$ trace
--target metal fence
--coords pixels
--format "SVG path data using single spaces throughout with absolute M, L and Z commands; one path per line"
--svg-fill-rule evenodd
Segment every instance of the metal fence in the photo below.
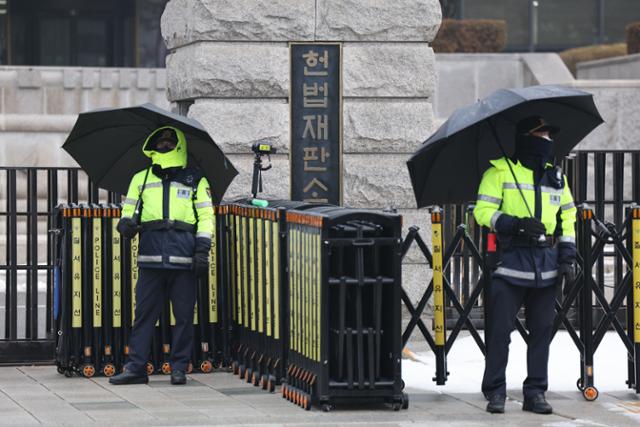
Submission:
M 599 396 L 594 384 L 593 357 L 607 330 L 614 329 L 628 351 L 628 387 L 640 393 L 640 288 L 640 265 L 635 265 L 631 252 L 640 257 L 640 180 L 640 152 L 585 151 L 576 153 L 563 162 L 578 208 L 577 237 L 579 274 L 574 282 L 558 292 L 554 333 L 562 326 L 566 329 L 580 352 L 580 376 L 576 384 L 587 400 L 594 400 Z M 444 216 L 438 207 L 432 208 L 432 248 L 427 246 L 416 227 L 411 227 L 403 245 L 403 257 L 415 243 L 434 273 L 416 306 L 402 290 L 402 299 L 411 317 L 403 335 L 403 343 L 407 342 L 417 327 L 435 354 L 437 371 L 433 381 L 440 385 L 445 384 L 448 376 L 447 355 L 462 329 L 466 327 L 482 353 L 486 352 L 485 342 L 477 331 L 487 319 L 483 312 L 489 301 L 485 301 L 484 292 L 490 281 L 491 273 L 483 259 L 487 232 L 472 221 L 472 205 L 446 206 Z M 432 328 L 426 325 L 422 316 L 428 303 L 433 300 Z M 528 334 L 524 324 L 518 320 L 515 326 L 526 342 Z M 632 217 L 635 225 L 632 238 Z
M 0 225 L 5 231 L 0 243 L 0 363 L 52 362 L 54 349 L 53 294 L 53 242 L 55 206 L 61 203 L 97 203 L 101 201 L 113 202 L 120 198 L 116 195 L 97 188 L 79 168 L 0 167 Z
M 119 202 L 119 195 L 98 189 L 79 168 L 0 167 L 0 214 L 0 228 L 5 230 L 0 245 L 0 363 L 47 362 L 52 361 L 54 344 L 53 311 L 53 230 L 55 207 L 61 203 L 108 203 Z M 626 206 L 635 201 L 640 201 L 640 151 L 581 151 L 573 154 L 563 162 L 577 203 L 587 203 L 593 207 L 596 217 L 619 230 L 623 227 Z M 481 278 L 481 261 L 475 251 L 483 245 L 482 230 L 473 222 L 472 205 L 453 205 L 444 207 L 442 218 L 442 233 L 444 245 L 452 250 L 444 265 L 444 274 L 450 284 L 450 294 L 445 300 L 445 309 L 450 325 L 461 324 L 468 328 L 472 324 L 482 326 L 483 297 L 473 292 Z M 622 255 L 606 243 L 595 261 L 594 270 L 597 285 L 610 294 L 621 283 L 627 267 Z M 427 304 L 428 298 L 411 309 L 421 315 Z M 429 251 L 416 230 L 411 241 L 418 241 Z M 460 318 L 460 312 L 468 312 L 466 317 Z M 423 323 L 417 322 L 419 328 L 427 328 Z M 431 253 L 425 260 L 431 265 Z M 464 236 L 459 233 L 463 224 Z M 450 245 L 457 238 L 459 244 Z
M 640 203 L 640 150 L 632 151 L 617 151 L 592 150 L 574 152 L 564 160 L 562 165 L 573 192 L 576 205 L 585 204 L 593 208 L 595 216 L 605 224 L 614 224 L 619 230 L 624 226 L 625 208 L 634 203 Z M 480 278 L 481 266 L 473 255 L 468 244 L 462 244 L 454 251 L 444 273 L 449 279 L 454 292 L 461 303 L 465 302 Z M 475 222 L 473 215 L 473 203 L 458 205 L 447 205 L 443 207 L 443 236 L 445 244 L 452 241 L 460 224 L 464 224 L 470 239 L 477 248 L 483 248 L 482 229 Z M 622 255 L 609 243 L 599 255 L 595 264 L 595 271 L 598 285 L 603 289 L 610 289 L 609 294 L 621 282 L 626 267 Z M 482 296 L 470 313 L 471 320 L 478 326 L 482 326 Z M 448 320 L 457 320 L 457 315 L 450 302 L 446 307 Z

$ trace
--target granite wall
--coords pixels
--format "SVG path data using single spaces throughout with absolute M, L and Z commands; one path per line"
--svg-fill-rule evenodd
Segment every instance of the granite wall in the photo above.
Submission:
M 438 0 L 399 0 L 392 2 L 372 0 L 302 0 L 294 2 L 283 0 L 170 0 L 162 17 L 162 32 L 170 52 L 167 58 L 167 87 L 169 101 L 188 107 L 188 115 L 202 122 L 214 139 L 230 156 L 241 173 L 226 193 L 229 198 L 249 195 L 252 164 L 251 145 L 257 141 L 267 141 L 277 146 L 279 155 L 271 156 L 275 167 L 264 175 L 265 197 L 289 198 L 289 42 L 339 41 L 343 43 L 343 192 L 345 205 L 367 208 L 395 207 L 405 217 L 404 224 L 426 223 L 426 211 L 417 211 L 405 163 L 408 157 L 434 130 L 433 100 L 436 83 L 435 57 L 430 45 L 441 23 L 441 9 Z M 405 266 L 404 282 L 415 300 L 423 291 L 429 271 L 416 255 Z

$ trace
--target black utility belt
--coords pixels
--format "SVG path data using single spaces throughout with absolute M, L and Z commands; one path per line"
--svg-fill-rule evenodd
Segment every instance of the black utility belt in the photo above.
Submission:
M 541 240 L 537 237 L 513 236 L 510 240 L 509 244 L 513 247 L 550 247 L 554 246 L 556 242 L 556 238 L 552 235 L 546 235 L 544 240 Z
M 142 223 L 141 226 L 142 231 L 174 230 L 178 230 L 192 233 L 196 233 L 196 226 L 182 221 L 172 220 L 156 220 Z

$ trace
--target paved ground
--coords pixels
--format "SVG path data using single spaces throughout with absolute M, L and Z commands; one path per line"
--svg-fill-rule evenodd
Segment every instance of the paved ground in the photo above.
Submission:
M 557 413 L 550 416 L 540 416 L 524 413 L 521 409 L 521 396 L 519 392 L 511 392 L 506 415 L 491 415 L 484 412 L 485 402 L 479 393 L 467 394 L 428 393 L 408 390 L 411 406 L 407 411 L 394 412 L 388 407 L 340 407 L 329 413 L 314 409 L 307 412 L 281 398 L 279 394 L 270 394 L 243 382 L 229 373 L 192 374 L 188 386 L 171 386 L 167 376 L 154 376 L 149 385 L 123 386 L 118 387 L 110 386 L 105 378 L 65 378 L 49 366 L 43 367 L 0 367 L 0 425 L 127 425 L 301 425 L 380 425 L 393 426 L 424 425 L 479 426 L 512 425 L 526 426 L 542 425 L 562 427 L 575 426 L 636 426 L 640 424 L 640 397 L 627 391 L 603 394 L 596 402 L 588 403 L 576 392 L 558 394 L 550 393 L 549 398 Z

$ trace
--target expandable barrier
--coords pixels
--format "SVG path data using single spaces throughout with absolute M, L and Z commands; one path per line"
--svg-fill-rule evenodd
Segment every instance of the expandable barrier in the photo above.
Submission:
M 575 384 L 588 401 L 596 400 L 599 394 L 595 384 L 594 355 L 608 330 L 614 330 L 627 351 L 628 369 L 627 387 L 640 394 L 640 206 L 631 203 L 627 210 L 626 217 L 619 225 L 602 221 L 588 204 L 578 205 L 577 225 L 577 261 L 579 272 L 574 283 L 565 284 L 563 291 L 559 290 L 555 305 L 554 336 L 562 326 L 566 330 L 580 353 L 580 376 Z M 433 380 L 439 385 L 444 385 L 448 377 L 447 355 L 463 326 L 467 328 L 482 353 L 486 353 L 485 344 L 470 316 L 481 297 L 484 309 L 492 302 L 485 299 L 485 292 L 492 279 L 488 261 L 496 249 L 492 234 L 483 229 L 481 243 L 484 253 L 480 253 L 464 223 L 458 226 L 454 236 L 445 246 L 442 236 L 440 208 L 432 209 L 432 249 L 428 248 L 415 226 L 411 227 L 402 247 L 403 258 L 412 245 L 416 244 L 433 271 L 433 277 L 417 305 L 413 305 L 406 292 L 402 289 L 402 299 L 411 317 L 403 335 L 404 345 L 417 327 L 434 353 L 436 360 L 436 372 Z M 459 299 L 447 271 L 455 253 L 463 245 L 479 268 L 480 275 L 474 287 L 470 288 L 466 297 Z M 601 260 L 606 255 L 621 261 L 612 276 L 613 284 L 608 286 L 612 291 L 606 292 L 603 285 L 605 274 Z M 429 328 L 420 318 L 427 303 L 433 296 L 434 304 L 433 327 Z M 449 333 L 441 307 L 448 305 L 458 318 Z M 525 324 L 518 318 L 514 324 L 526 343 L 529 338 Z M 486 322 L 492 321 L 484 316 Z
M 127 357 L 131 327 L 135 319 L 135 287 L 138 275 L 137 262 L 138 238 L 122 239 L 116 229 L 121 207 L 114 204 L 104 205 L 63 205 L 58 207 L 57 214 L 58 239 L 55 272 L 56 281 L 54 291 L 58 337 L 56 348 L 56 364 L 59 372 L 69 376 L 76 373 L 89 377 L 99 374 L 111 376 L 122 370 Z M 194 366 L 202 372 L 208 372 L 224 363 L 224 330 L 226 326 L 218 314 L 218 247 L 213 243 L 208 279 L 198 281 L 197 300 L 194 315 L 194 348 L 190 370 Z M 171 326 L 175 323 L 168 298 L 157 323 L 147 369 L 148 374 L 160 372 L 168 375 L 171 371 L 169 361 L 171 337 Z
M 289 295 L 288 359 L 287 380 L 282 389 L 283 397 L 307 409 L 313 404 L 320 405 L 326 412 L 337 402 L 362 399 L 369 402 L 378 400 L 391 403 L 395 410 L 408 407 L 408 398 L 403 393 L 401 373 L 400 305 L 401 271 L 400 258 L 401 236 L 401 219 L 399 215 L 326 206 L 286 212 Z
M 220 206 L 218 217 L 221 229 L 219 236 L 225 242 L 220 244 L 224 249 L 224 265 L 227 273 L 223 288 L 227 289 L 228 301 L 233 326 L 232 371 L 242 379 L 271 392 L 275 391 L 275 386 L 284 379 L 287 362 L 286 338 L 287 314 L 286 296 L 288 291 L 286 272 L 286 225 L 283 212 L 292 207 L 303 208 L 310 205 L 301 202 L 281 201 L 270 201 L 268 207 L 254 207 L 244 200 Z

